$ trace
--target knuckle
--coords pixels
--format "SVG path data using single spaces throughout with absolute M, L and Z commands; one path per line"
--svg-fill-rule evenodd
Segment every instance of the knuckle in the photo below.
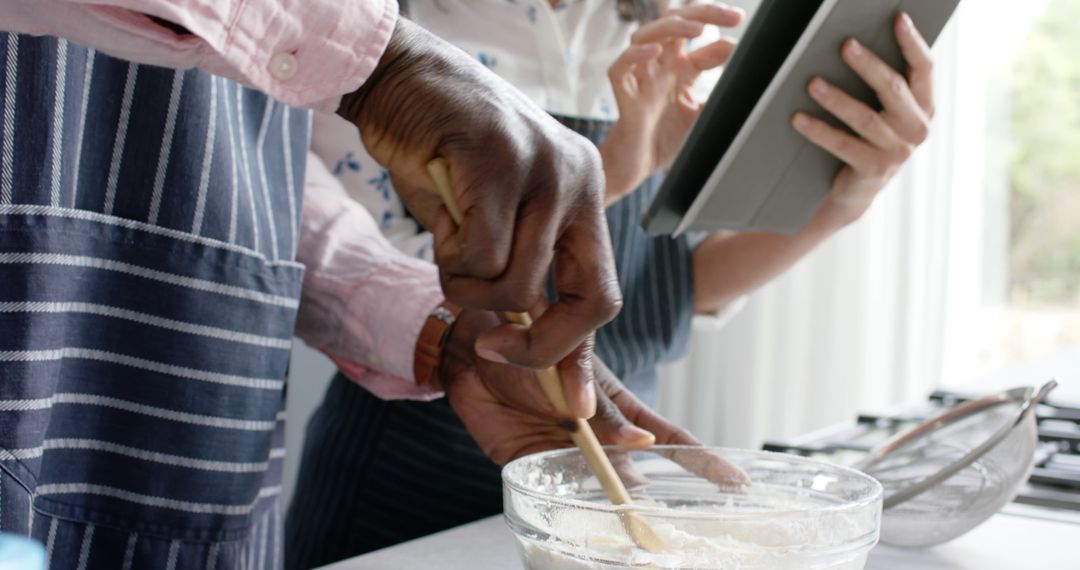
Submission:
M 893 92 L 898 94 L 904 92 L 908 87 L 908 82 L 904 77 L 894 71 L 893 71 L 888 74 L 888 85 Z
M 592 306 L 592 315 L 597 322 L 607 322 L 613 319 L 622 309 L 624 304 L 621 292 L 617 283 L 610 283 L 601 287 L 600 292 L 596 302 Z
M 916 145 L 904 144 L 898 150 L 893 153 L 893 163 L 897 164 L 901 164 L 907 161 L 913 154 L 916 148 Z
M 875 179 L 885 179 L 891 176 L 892 165 L 885 161 L 875 161 L 873 165 L 869 169 L 868 175 Z
M 489 247 L 483 247 L 476 250 L 467 258 L 466 269 L 472 276 L 479 278 L 488 279 L 496 277 L 504 272 L 505 268 L 505 262 L 499 257 L 494 249 Z
M 913 128 L 913 134 L 915 145 L 921 145 L 930 137 L 930 126 L 927 121 L 921 120 Z
M 845 154 L 850 152 L 854 149 L 854 145 L 851 138 L 847 137 L 836 137 L 834 144 L 835 149 L 838 153 Z
M 874 132 L 880 130 L 882 120 L 879 114 L 867 109 L 859 113 L 854 126 L 859 130 L 863 132 Z
M 672 444 L 676 444 L 688 441 L 692 441 L 694 439 L 691 433 L 687 430 L 683 428 L 679 428 L 671 431 L 663 438 L 662 444 L 668 445 Z

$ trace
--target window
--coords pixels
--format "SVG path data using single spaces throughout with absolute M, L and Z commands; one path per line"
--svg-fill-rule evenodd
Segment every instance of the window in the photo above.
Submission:
M 957 352 L 948 355 L 946 382 L 967 383 L 980 378 L 996 385 L 1034 384 L 1056 375 L 1066 379 L 1060 395 L 1080 400 L 1080 0 L 1038 0 L 1021 3 L 985 0 L 964 5 L 959 16 L 958 65 L 971 81 L 960 82 L 957 94 L 973 114 L 955 134 L 956 156 L 966 157 L 960 180 L 982 181 L 981 239 L 978 263 L 957 262 L 960 266 L 979 267 L 980 276 L 965 280 L 983 294 L 973 296 L 975 306 L 969 311 L 952 311 L 950 319 L 970 319 L 965 323 L 952 322 L 948 339 Z

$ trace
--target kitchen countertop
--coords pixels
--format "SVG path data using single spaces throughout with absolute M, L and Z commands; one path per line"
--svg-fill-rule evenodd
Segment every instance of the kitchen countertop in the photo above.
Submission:
M 866 570 L 888 570 L 907 569 L 932 570 L 1080 570 L 1080 551 L 1076 548 L 1080 537 L 1080 514 L 1010 506 L 1007 512 L 997 515 L 971 532 L 949 543 L 928 550 L 908 550 L 880 545 L 872 551 Z M 501 517 L 493 517 L 470 524 L 328 566 L 323 570 L 387 570 L 432 568 L 441 570 L 492 569 L 521 570 L 522 566 L 515 541 Z

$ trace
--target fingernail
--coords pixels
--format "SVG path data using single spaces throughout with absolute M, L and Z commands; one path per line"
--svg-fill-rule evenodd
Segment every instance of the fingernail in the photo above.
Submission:
M 476 349 L 476 353 L 479 357 L 492 362 L 502 364 L 507 364 L 508 360 L 502 355 L 492 350 L 478 347 Z
M 691 33 L 701 33 L 704 29 L 704 24 L 700 22 L 692 20 L 688 20 L 683 23 L 684 30 Z
M 650 432 L 631 424 L 623 425 L 619 430 L 619 436 L 623 443 L 632 444 L 641 444 L 647 442 L 651 446 L 655 441 L 655 436 Z
M 825 97 L 828 93 L 828 86 L 826 82 L 821 78 L 814 78 L 811 82 L 811 90 L 813 94 L 820 98 Z
M 730 474 L 726 479 L 726 485 L 733 487 L 741 487 L 748 486 L 752 484 L 752 482 L 748 476 L 744 474 Z
M 863 54 L 863 48 L 860 42 L 855 39 L 851 39 L 849 43 L 849 54 L 854 57 L 861 57 Z
M 903 31 L 910 33 L 914 30 L 914 25 L 912 19 L 908 13 L 905 12 L 901 14 L 900 21 L 900 26 Z
M 805 114 L 801 113 L 796 113 L 793 119 L 793 124 L 796 129 L 800 131 L 804 131 L 808 129 L 811 125 L 809 118 Z

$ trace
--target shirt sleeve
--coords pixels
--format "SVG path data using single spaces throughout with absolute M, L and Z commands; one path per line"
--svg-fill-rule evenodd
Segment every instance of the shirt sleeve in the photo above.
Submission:
M 309 153 L 298 259 L 307 266 L 296 330 L 297 336 L 332 359 L 347 376 L 383 399 L 435 399 L 443 394 L 417 385 L 414 380 L 413 361 L 419 333 L 429 315 L 443 300 L 436 266 L 401 253 L 382 237 L 374 221 L 364 208 L 352 201 L 318 158 Z
M 373 72 L 390 39 L 398 15 L 397 0 L 0 0 L 0 30 L 27 34 L 58 36 L 125 60 L 180 69 L 196 67 L 257 89 L 288 104 L 335 111 L 342 95 L 356 90 Z

